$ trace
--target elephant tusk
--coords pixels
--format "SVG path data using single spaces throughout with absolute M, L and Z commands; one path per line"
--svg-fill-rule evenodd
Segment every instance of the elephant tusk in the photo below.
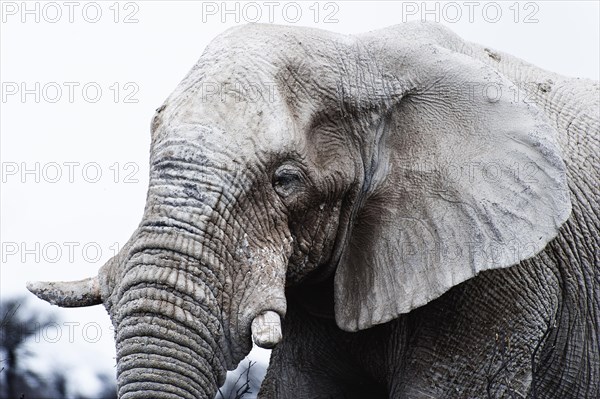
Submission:
M 102 302 L 98 277 L 93 277 L 82 280 L 69 282 L 27 282 L 27 289 L 40 298 L 52 304 L 64 307 L 83 307 L 101 304 Z
M 282 337 L 281 320 L 279 314 L 273 311 L 265 311 L 255 317 L 251 325 L 252 338 L 256 345 L 262 348 L 271 349 L 281 341 Z

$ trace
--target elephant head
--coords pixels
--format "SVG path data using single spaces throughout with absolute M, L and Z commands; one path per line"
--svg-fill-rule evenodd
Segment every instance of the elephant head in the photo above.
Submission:
M 540 251 L 555 235 L 570 212 L 563 165 L 551 126 L 534 106 L 507 95 L 491 97 L 480 89 L 487 84 L 506 89 L 512 84 L 489 66 L 437 44 L 434 36 L 420 35 L 417 29 L 390 29 L 357 36 L 346 36 L 313 29 L 267 25 L 250 25 L 229 30 L 214 40 L 153 118 L 149 187 L 143 220 L 121 252 L 101 268 L 97 277 L 76 283 L 31 283 L 28 288 L 38 296 L 61 306 L 85 306 L 104 303 L 116 329 L 119 398 L 212 398 L 225 376 L 251 350 L 251 336 L 259 346 L 272 347 L 281 339 L 280 319 L 286 315 L 286 287 L 302 288 L 319 281 L 332 280 L 337 326 L 346 331 L 362 330 L 393 319 L 442 295 L 447 290 L 484 270 L 509 267 Z

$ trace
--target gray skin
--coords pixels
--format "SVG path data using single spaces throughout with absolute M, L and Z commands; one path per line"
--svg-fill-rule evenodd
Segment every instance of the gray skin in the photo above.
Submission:
M 275 346 L 260 398 L 592 398 L 600 396 L 600 285 L 599 147 L 598 82 L 555 75 L 513 57 L 466 42 L 439 25 L 407 24 L 351 37 L 314 29 L 253 24 L 228 30 L 209 44 L 199 61 L 155 115 L 152 125 L 149 190 L 143 220 L 120 254 L 103 266 L 97 278 L 75 283 L 33 283 L 28 286 L 38 296 L 65 307 L 104 304 L 116 329 L 118 394 L 120 398 L 212 398 L 226 375 L 251 349 L 251 338 L 263 347 Z M 206 92 L 218 87 L 219 97 Z

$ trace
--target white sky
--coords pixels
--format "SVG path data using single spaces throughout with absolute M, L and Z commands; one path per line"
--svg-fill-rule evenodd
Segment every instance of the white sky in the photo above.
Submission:
M 141 218 L 146 192 L 150 118 L 195 62 L 207 43 L 226 28 L 255 18 L 259 9 L 262 15 L 257 22 L 270 22 L 269 6 L 261 1 L 228 6 L 234 12 L 224 15 L 221 2 L 163 1 L 109 2 L 77 2 L 72 12 L 64 2 L 29 2 L 26 7 L 34 12 L 25 14 L 21 2 L 3 1 L 0 32 L 2 97 L 0 104 L 0 153 L 2 169 L 1 224 L 2 262 L 0 268 L 0 299 L 25 294 L 26 280 L 71 280 L 91 276 L 129 236 Z M 438 19 L 464 38 L 514 54 L 541 67 L 566 75 L 599 79 L 599 2 L 554 1 L 550 2 L 477 2 L 470 16 L 468 2 L 427 3 L 428 14 L 423 13 L 422 2 L 320 2 L 281 2 L 271 10 L 274 23 L 312 26 L 344 33 L 357 33 L 400 23 L 407 19 Z M 40 354 L 36 361 L 37 368 L 58 367 L 78 370 L 76 386 L 86 392 L 95 390 L 91 376 L 97 370 L 114 373 L 114 352 L 110 322 L 103 307 L 60 310 L 41 301 L 33 301 L 31 307 L 60 316 L 60 323 L 74 322 L 71 338 L 68 325 L 61 324 L 60 335 L 50 329 L 29 347 Z M 39 182 L 34 173 L 22 175 L 23 169 L 35 169 L 38 164 Z M 98 86 L 102 92 L 97 102 L 93 102 Z M 97 8 L 102 11 L 98 21 L 94 23 Z M 22 88 L 32 91 L 22 99 Z M 96 342 L 96 326 L 97 322 L 101 335 Z M 39 102 L 34 98 L 38 81 Z M 61 98 L 57 98 L 57 87 L 61 88 Z M 97 170 L 102 174 L 95 183 Z M 73 88 L 71 102 L 69 88 Z

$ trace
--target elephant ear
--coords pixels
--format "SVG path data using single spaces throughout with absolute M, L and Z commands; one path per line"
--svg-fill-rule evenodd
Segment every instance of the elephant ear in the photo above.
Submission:
M 389 95 L 378 125 L 373 127 L 372 145 L 364 178 L 370 182 L 359 205 L 335 275 L 334 286 L 336 322 L 345 331 L 357 331 L 391 320 L 437 298 L 454 286 L 486 270 L 510 267 L 538 253 L 557 233 L 570 214 L 570 203 L 564 167 L 556 141 L 556 134 L 542 113 L 507 79 L 481 62 L 431 43 L 410 43 L 382 50 L 383 56 L 377 59 L 379 70 L 383 70 Z M 395 97 L 393 87 L 404 87 Z

